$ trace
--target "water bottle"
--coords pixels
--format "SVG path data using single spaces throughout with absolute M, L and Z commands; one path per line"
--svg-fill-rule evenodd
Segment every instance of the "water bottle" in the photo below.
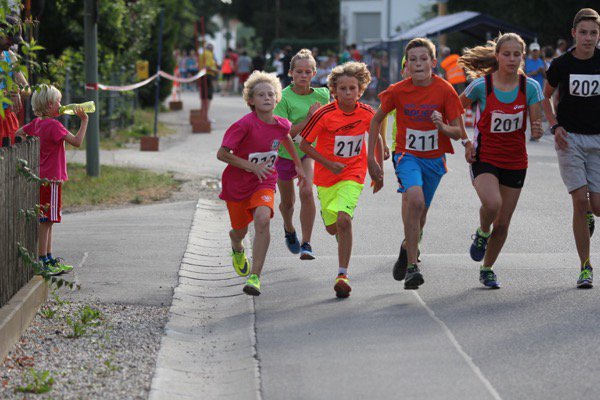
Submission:
M 75 115 L 75 111 L 74 113 L 75 108 L 80 107 L 87 113 L 94 113 L 95 111 L 95 104 L 93 101 L 89 101 L 79 104 L 70 104 L 62 106 L 59 109 L 59 114 Z

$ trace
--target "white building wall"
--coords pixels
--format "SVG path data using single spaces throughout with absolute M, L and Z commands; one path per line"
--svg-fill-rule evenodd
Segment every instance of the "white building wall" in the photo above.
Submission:
M 366 13 L 380 13 L 379 33 L 379 37 L 370 39 L 386 40 L 400 32 L 396 29 L 404 30 L 415 23 L 420 16 L 422 6 L 426 6 L 430 7 L 436 2 L 433 0 L 340 0 L 340 19 L 341 38 L 344 45 L 355 43 L 360 46 L 364 44 L 357 36 L 356 18 L 357 14 Z

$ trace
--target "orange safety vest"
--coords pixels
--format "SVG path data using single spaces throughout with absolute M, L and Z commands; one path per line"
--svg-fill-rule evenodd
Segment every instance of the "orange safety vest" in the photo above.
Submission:
M 451 54 L 442 61 L 440 65 L 445 71 L 447 81 L 452 84 L 458 84 L 466 82 L 466 77 L 464 72 L 462 68 L 458 64 L 459 55 L 455 54 Z

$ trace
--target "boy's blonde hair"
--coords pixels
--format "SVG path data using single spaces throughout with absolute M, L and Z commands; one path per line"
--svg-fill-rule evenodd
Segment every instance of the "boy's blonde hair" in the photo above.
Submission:
M 371 81 L 371 75 L 366 64 L 361 62 L 350 61 L 338 66 L 334 67 L 330 74 L 328 75 L 327 79 L 329 90 L 334 93 L 337 86 L 338 79 L 343 76 L 353 77 L 357 79 L 359 86 L 359 91 L 361 96 Z
M 31 101 L 33 111 L 36 116 L 40 117 L 49 116 L 49 109 L 51 104 L 56 101 L 61 99 L 62 96 L 59 90 L 55 86 L 44 84 L 40 84 L 34 91 Z
M 430 56 L 432 60 L 436 58 L 436 50 L 435 46 L 432 41 L 426 38 L 415 38 L 411 40 L 406 46 L 404 51 L 404 55 L 408 58 L 408 51 L 414 48 L 423 47 L 427 49 Z
M 496 56 L 500 51 L 503 44 L 508 41 L 516 41 L 520 46 L 523 54 L 526 54 L 526 45 L 523 39 L 517 33 L 506 33 L 499 35 L 494 41 L 488 41 L 486 45 L 482 46 L 478 46 L 465 50 L 463 55 L 458 59 L 458 65 L 464 68 L 470 77 L 475 78 L 496 72 L 499 67 Z M 524 61 L 522 60 L 519 69 L 522 70 Z
M 312 54 L 312 52 L 308 49 L 304 48 L 297 52 L 292 58 L 290 64 L 290 68 L 288 72 L 289 75 L 291 76 L 294 68 L 297 61 L 302 60 L 307 60 L 312 61 L 312 67 L 313 71 L 316 71 L 316 61 Z
M 258 84 L 263 83 L 267 83 L 272 85 L 275 90 L 276 94 L 276 100 L 277 104 L 281 99 L 282 95 L 282 89 L 281 84 L 278 78 L 272 74 L 261 71 L 254 71 L 249 77 L 244 84 L 243 94 L 243 98 L 251 109 L 254 110 L 254 106 L 249 103 L 253 96 L 255 88 Z

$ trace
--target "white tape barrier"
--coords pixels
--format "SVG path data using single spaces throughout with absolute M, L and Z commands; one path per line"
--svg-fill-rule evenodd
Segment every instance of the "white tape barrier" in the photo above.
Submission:
M 204 68 L 192 77 L 185 78 L 181 78 L 167 73 L 162 70 L 143 81 L 134 84 L 122 86 L 116 86 L 100 84 L 86 84 L 86 89 L 91 90 L 119 91 L 130 91 L 142 87 L 155 80 L 159 75 L 167 79 L 181 83 L 189 83 L 194 81 L 198 79 L 206 74 L 206 70 Z

